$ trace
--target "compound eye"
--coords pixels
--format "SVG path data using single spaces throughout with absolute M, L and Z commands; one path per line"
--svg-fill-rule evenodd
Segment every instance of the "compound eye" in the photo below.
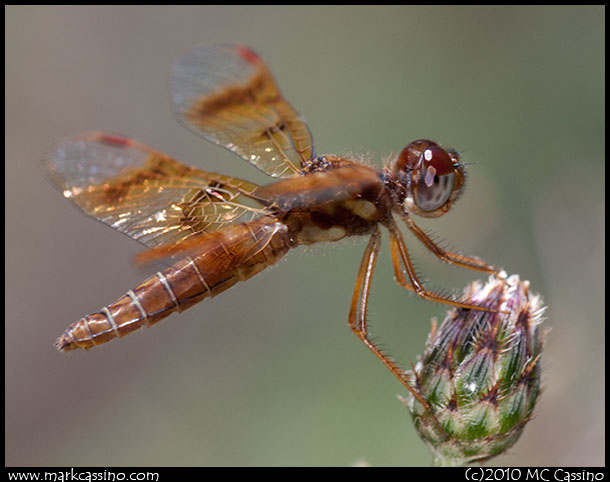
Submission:
M 437 146 L 430 146 L 425 148 L 421 155 L 421 164 L 420 179 L 417 187 L 416 202 L 417 206 L 423 211 L 433 211 L 439 208 L 445 204 L 453 192 L 455 181 L 454 163 L 448 153 L 443 149 Z

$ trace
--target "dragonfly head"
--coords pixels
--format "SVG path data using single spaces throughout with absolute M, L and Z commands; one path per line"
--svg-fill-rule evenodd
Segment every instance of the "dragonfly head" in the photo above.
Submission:
M 416 140 L 407 145 L 398 156 L 392 168 L 392 174 L 404 190 L 404 200 L 401 195 L 402 208 L 406 212 L 416 214 L 423 217 L 437 217 L 446 213 L 461 194 L 465 185 L 466 175 L 464 164 L 460 162 L 459 155 L 456 151 L 444 149 L 434 142 L 429 140 Z

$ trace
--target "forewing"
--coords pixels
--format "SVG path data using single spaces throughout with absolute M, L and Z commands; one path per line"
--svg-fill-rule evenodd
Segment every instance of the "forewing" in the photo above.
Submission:
M 202 45 L 191 50 L 175 64 L 172 74 L 171 86 L 175 115 L 182 125 L 199 135 L 234 152 L 267 174 L 273 177 L 288 177 L 299 173 L 302 166 L 314 156 L 313 141 L 309 130 L 303 118 L 282 96 L 269 69 L 258 55 L 246 47 L 239 45 Z
M 249 213 L 253 217 L 265 211 L 262 205 L 248 196 L 257 188 L 255 184 L 235 178 L 215 174 L 189 167 L 136 141 L 102 132 L 92 132 L 59 141 L 48 149 L 43 158 L 43 164 L 53 181 L 61 190 L 64 196 L 73 202 L 86 213 L 151 248 L 166 244 L 178 243 L 194 235 L 219 229 Z

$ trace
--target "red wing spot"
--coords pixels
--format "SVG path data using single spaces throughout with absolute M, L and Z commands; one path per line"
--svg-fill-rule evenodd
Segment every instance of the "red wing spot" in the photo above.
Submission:
M 125 148 L 131 143 L 130 139 L 123 137 L 115 135 L 107 134 L 102 134 L 99 140 L 99 142 L 111 145 L 111 146 Z
M 248 48 L 240 45 L 241 46 L 237 46 L 237 51 L 239 56 L 249 63 L 254 64 L 260 62 L 261 60 L 260 58 L 255 52 Z

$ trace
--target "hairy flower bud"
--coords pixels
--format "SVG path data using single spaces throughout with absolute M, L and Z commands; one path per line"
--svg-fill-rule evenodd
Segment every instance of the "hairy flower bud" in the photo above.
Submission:
M 509 277 L 504 272 L 490 277 L 486 285 L 476 282 L 466 288 L 464 295 L 470 302 L 496 311 L 467 310 L 460 308 L 451 309 L 438 330 L 435 319 L 423 354 L 412 371 L 408 371 L 406 375 L 411 384 L 427 403 L 427 408 L 412 395 L 403 400 L 411 413 L 418 432 L 434 453 L 435 465 L 461 465 L 490 458 L 504 451 L 515 443 L 530 419 L 540 391 L 541 353 L 546 335 L 540 328 L 544 309 L 540 296 L 529 294 L 529 282 L 519 280 L 518 274 Z

